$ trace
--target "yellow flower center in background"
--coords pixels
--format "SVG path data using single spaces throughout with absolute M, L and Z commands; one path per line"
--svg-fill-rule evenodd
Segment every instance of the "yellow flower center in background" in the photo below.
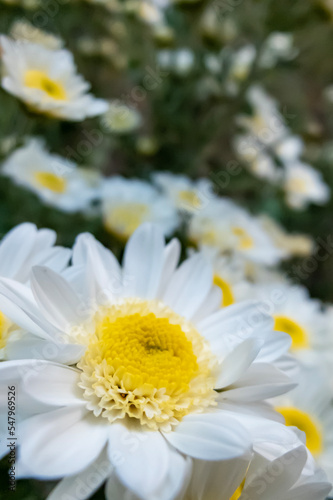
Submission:
M 323 449 L 323 438 L 321 426 L 316 418 L 301 410 L 297 408 L 293 407 L 279 407 L 275 409 L 284 416 L 286 425 L 289 426 L 294 426 L 298 428 L 305 433 L 306 437 L 306 445 L 312 454 L 316 455 L 321 453 Z
M 216 361 L 212 356 L 208 346 L 202 338 L 190 324 L 159 302 L 132 300 L 110 308 L 100 313 L 95 325 L 95 332 L 92 336 L 85 355 L 78 365 L 82 372 L 80 387 L 85 390 L 84 396 L 91 401 L 92 406 L 87 405 L 96 414 L 108 418 L 110 422 L 120 418 L 133 418 L 153 429 L 171 430 L 171 426 L 177 424 L 183 416 L 193 411 L 199 411 L 215 402 L 214 379 L 211 374 Z
M 197 209 L 201 207 L 201 201 L 199 197 L 195 191 L 189 190 L 181 190 L 178 195 L 180 204 L 180 207 L 192 209 Z
M 215 275 L 213 280 L 214 284 L 215 285 L 219 287 L 222 291 L 222 302 L 221 307 L 225 307 L 230 305 L 234 303 L 234 298 L 231 286 L 219 276 Z
M 47 189 L 55 193 L 61 194 L 66 191 L 67 183 L 65 179 L 52 173 L 40 171 L 34 173 L 34 178 L 37 183 L 42 187 Z
M 67 95 L 64 86 L 60 83 L 54 80 L 50 79 L 48 75 L 44 71 L 38 70 L 28 70 L 25 74 L 24 79 L 24 83 L 27 87 L 43 91 L 47 96 L 53 99 L 58 100 L 67 100 Z
M 307 183 L 304 178 L 298 177 L 300 178 L 295 178 L 289 179 L 289 181 L 287 183 L 287 190 L 293 191 L 297 193 L 306 193 L 308 189 L 307 188 Z
M 9 334 L 8 335 L 9 326 L 9 322 L 4 314 L 0 311 L 0 349 L 3 349 L 6 345 Z
M 252 238 L 246 231 L 246 230 L 241 227 L 234 227 L 232 228 L 232 232 L 238 239 L 238 249 L 241 250 L 246 250 L 250 249 L 254 247 L 254 242 Z
M 117 236 L 122 239 L 128 239 L 135 230 L 144 222 L 146 217 L 149 212 L 147 205 L 143 203 L 128 203 L 114 208 L 105 216 L 105 225 L 106 229 Z
M 274 319 L 275 319 L 274 330 L 277 331 L 281 331 L 287 333 L 291 336 L 292 342 L 291 348 L 296 350 L 297 349 L 301 349 L 308 348 L 309 346 L 308 336 L 305 330 L 301 326 L 291 319 L 287 317 L 283 316 L 275 316 Z

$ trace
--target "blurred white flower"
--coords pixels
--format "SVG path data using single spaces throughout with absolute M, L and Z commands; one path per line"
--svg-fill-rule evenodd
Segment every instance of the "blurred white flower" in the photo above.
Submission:
M 295 58 L 298 54 L 298 50 L 293 45 L 293 36 L 291 33 L 279 32 L 272 32 L 266 40 L 264 45 L 259 59 L 259 63 L 261 67 L 267 68 L 271 68 L 275 66 L 280 60 L 291 60 Z
M 216 197 L 213 191 L 212 183 L 207 179 L 201 179 L 194 181 L 184 175 L 173 174 L 170 172 L 157 172 L 152 175 L 153 181 L 172 202 L 177 209 L 190 213 L 202 209 L 211 199 Z
M 53 50 L 57 50 L 63 48 L 64 42 L 60 38 L 50 33 L 44 31 L 36 27 L 28 21 L 24 19 L 18 20 L 13 23 L 10 30 L 10 36 L 15 40 L 19 40 L 37 44 L 43 46 L 48 49 Z
M 211 200 L 207 206 L 195 213 L 189 224 L 189 239 L 200 248 L 206 246 L 215 248 L 222 253 L 233 253 L 238 254 L 251 261 L 263 264 L 268 266 L 277 264 L 282 258 L 286 257 L 286 253 L 282 250 L 276 247 L 270 237 L 264 230 L 258 220 L 236 205 L 230 200 L 222 199 Z
M 119 134 L 123 134 L 130 133 L 136 130 L 140 127 L 142 120 L 140 113 L 133 108 L 127 105 L 123 102 L 114 100 L 109 102 L 109 108 L 105 114 L 101 118 L 101 122 L 104 128 L 114 133 Z
M 86 118 L 102 114 L 109 108 L 107 102 L 101 99 L 97 99 L 87 92 L 91 86 L 77 73 L 72 54 L 66 50 L 50 50 L 40 45 L 24 41 L 15 41 L 5 36 L 1 36 L 0 40 L 4 75 L 2 79 L 2 87 L 10 93 L 22 100 L 33 112 L 46 114 L 51 117 L 71 121 L 80 121 Z
M 187 48 L 180 48 L 182 49 L 172 50 L 165 49 L 159 51 L 158 56 L 158 62 L 161 68 L 166 70 L 171 71 L 179 76 L 187 76 L 193 68 L 195 61 L 195 57 L 194 52 Z
M 63 157 L 54 154 L 50 154 L 46 149 L 42 141 L 31 137 L 24 146 L 14 151 L 6 160 L 1 169 L 1 173 L 11 178 L 15 183 L 32 191 L 38 195 L 44 203 L 66 212 L 86 211 L 90 210 L 92 201 L 97 198 L 101 179 L 98 173 L 92 170 L 79 168 L 72 162 Z
M 132 179 L 128 179 L 116 176 L 104 180 L 101 191 L 103 216 L 106 229 L 122 240 L 127 240 L 136 229 L 144 222 L 156 222 L 162 230 L 164 234 L 169 235 L 176 229 L 179 223 L 179 219 L 176 210 L 170 200 L 149 183 L 141 180 Z
M 324 181 L 320 172 L 309 165 L 299 161 L 288 164 L 285 168 L 283 186 L 285 193 L 287 202 L 290 207 L 296 209 L 301 210 L 307 207 L 311 202 L 320 205 L 324 204 L 330 199 L 330 188 Z

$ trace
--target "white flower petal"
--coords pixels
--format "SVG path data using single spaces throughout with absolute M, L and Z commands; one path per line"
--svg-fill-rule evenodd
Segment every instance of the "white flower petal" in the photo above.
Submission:
M 109 459 L 114 466 L 118 477 L 125 486 L 141 498 L 149 498 L 157 489 L 161 487 L 166 479 L 170 465 L 170 460 L 171 454 L 170 449 L 160 433 L 156 431 L 129 431 L 124 425 L 115 423 L 109 427 Z
M 262 339 L 250 338 L 238 345 L 223 361 L 219 369 L 219 374 L 216 383 L 216 388 L 218 389 L 229 386 L 237 381 L 251 365 L 258 355 L 259 352 L 263 343 Z
M 112 472 L 112 466 L 106 455 L 104 450 L 97 459 L 80 473 L 73 476 L 66 477 L 60 481 L 48 496 L 46 500 L 64 500 L 68 499 L 79 500 L 86 500 L 92 496 L 95 491 L 100 487 Z
M 163 234 L 157 226 L 147 223 L 139 227 L 133 234 L 126 245 L 123 264 L 125 285 L 124 292 L 125 296 L 137 296 L 143 298 L 150 299 L 155 298 L 158 290 L 163 264 L 164 239 Z
M 176 271 L 170 281 L 162 298 L 162 300 L 176 312 L 189 319 L 193 316 L 202 305 L 212 288 L 212 269 L 210 265 L 202 255 L 196 254 L 185 261 Z
M 31 283 L 31 287 L 37 302 L 48 321 L 59 329 L 66 332 L 70 327 L 80 323 L 85 319 L 87 315 L 82 307 L 82 303 L 75 292 L 66 280 L 49 268 L 40 266 L 35 266 L 32 271 Z
M 245 429 L 235 421 L 230 418 L 221 412 L 218 411 L 213 413 L 199 414 L 190 414 L 184 417 L 178 426 L 171 432 L 164 434 L 165 438 L 177 449 L 182 453 L 194 458 L 205 460 L 222 460 L 231 459 L 243 455 L 251 446 Z
M 20 460 L 26 471 L 25 477 L 33 477 L 43 479 L 54 479 L 79 473 L 97 459 L 107 441 L 107 427 L 101 424 L 99 420 L 93 417 L 84 409 L 76 407 L 69 407 L 56 410 L 35 416 L 21 423 L 20 428 L 20 439 L 21 445 Z

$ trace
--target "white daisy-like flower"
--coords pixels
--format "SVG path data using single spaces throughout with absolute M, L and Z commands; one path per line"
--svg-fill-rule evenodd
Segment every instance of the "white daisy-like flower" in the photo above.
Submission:
M 11 178 L 15 183 L 32 191 L 38 195 L 44 203 L 66 212 L 87 211 L 91 208 L 92 201 L 98 197 L 101 182 L 101 178 L 95 171 L 87 169 L 79 168 L 72 162 L 67 159 L 57 155 L 48 153 L 42 141 L 35 138 L 30 138 L 24 146 L 14 151 L 5 161 L 1 169 L 2 174 Z
M 2 59 L 4 75 L 2 79 L 2 87 L 7 91 L 20 99 L 34 112 L 45 114 L 51 117 L 71 121 L 80 121 L 86 118 L 103 114 L 108 108 L 107 102 L 101 99 L 97 99 L 88 93 L 90 86 L 81 76 L 76 73 L 76 69 L 72 54 L 66 50 L 51 50 L 37 44 L 19 40 L 15 41 L 5 36 L 0 36 L 0 42 L 2 53 Z
M 136 130 L 140 127 L 142 120 L 140 113 L 133 108 L 127 105 L 123 102 L 114 100 L 109 102 L 109 108 L 105 114 L 101 118 L 101 122 L 104 128 L 107 130 L 117 134 L 126 134 L 132 132 Z
M 105 226 L 108 231 L 122 240 L 127 240 L 140 225 L 145 222 L 155 222 L 159 224 L 165 235 L 170 235 L 177 227 L 179 223 L 178 215 L 170 200 L 149 183 L 141 180 L 123 178 L 119 176 L 115 176 L 104 180 L 101 192 L 103 217 Z
M 177 267 L 181 245 L 174 239 L 166 247 L 160 229 L 148 224 L 139 228 L 127 243 L 122 269 L 111 252 L 87 234 L 79 236 L 73 249 L 73 267 L 65 278 L 45 267 L 34 267 L 31 283 L 33 295 L 29 295 L 11 280 L 1 279 L 0 293 L 11 319 L 37 335 L 46 334 L 60 342 L 77 342 L 84 350 L 75 368 L 48 361 L 25 360 L 3 362 L 0 366 L 2 384 L 22 376 L 21 412 L 35 410 L 36 415 L 20 423 L 20 453 L 17 470 L 18 477 L 59 478 L 66 476 L 49 498 L 55 499 L 74 490 L 78 481 L 96 468 L 101 472 L 97 482 L 87 488 L 85 498 L 113 473 L 128 490 L 142 499 L 175 499 L 186 480 L 192 459 L 215 461 L 242 460 L 249 455 L 254 428 L 264 430 L 263 419 L 269 426 L 270 413 L 262 401 L 282 394 L 293 386 L 289 378 L 273 365 L 289 348 L 288 340 L 273 332 L 271 317 L 261 312 L 259 323 L 256 303 L 250 302 L 220 310 L 221 293 L 212 284 L 211 267 L 202 256 L 195 255 Z M 252 434 L 234 417 L 246 414 L 241 402 L 249 405 Z M 49 404 L 49 412 L 36 409 L 40 404 Z
M 332 392 L 327 380 L 326 373 L 322 366 L 321 356 L 313 367 L 303 367 L 300 374 L 298 387 L 288 394 L 275 399 L 273 402 L 277 411 L 283 415 L 286 425 L 296 427 L 304 433 L 307 447 L 314 457 L 319 466 L 323 468 L 331 482 L 333 481 L 333 431 Z
M 256 177 L 270 181 L 272 183 L 276 183 L 281 177 L 281 172 L 278 168 L 272 156 L 265 152 L 263 146 L 259 144 L 256 138 L 250 133 L 244 133 L 236 136 L 234 139 L 233 143 L 236 154 L 246 163 L 247 167 Z
M 56 235 L 54 231 L 47 229 L 38 230 L 34 224 L 28 223 L 22 223 L 10 231 L 0 242 L 0 277 L 9 278 L 19 283 L 26 283 L 29 279 L 32 266 L 40 264 L 47 266 L 60 273 L 68 264 L 71 254 L 69 249 L 54 246 L 56 238 Z M 21 338 L 22 332 L 17 332 L 17 327 L 1 310 L 1 299 L 0 302 L 0 359 L 11 358 L 11 347 L 17 338 Z
M 320 205 L 325 204 L 330 197 L 330 189 L 323 179 L 321 173 L 309 165 L 301 162 L 294 162 L 287 165 L 285 169 L 284 184 L 284 188 L 288 205 L 292 208 L 300 210 L 306 208 L 311 202 Z
M 206 207 L 194 214 L 189 224 L 188 235 L 190 240 L 200 248 L 206 246 L 218 249 L 222 253 L 233 253 L 238 254 L 251 261 L 263 264 L 268 266 L 277 264 L 281 259 L 286 257 L 286 253 L 282 250 L 276 247 L 270 237 L 264 230 L 258 220 L 236 205 L 229 200 L 220 198 L 221 199 L 212 199 Z
M 201 179 L 194 181 L 184 175 L 173 174 L 169 172 L 157 172 L 152 175 L 153 181 L 172 202 L 178 210 L 188 212 L 198 211 L 208 204 L 211 199 L 216 197 L 213 191 L 212 183 L 207 179 Z
M 32 25 L 29 21 L 20 19 L 15 21 L 12 25 L 10 30 L 10 34 L 12 38 L 16 40 L 20 40 L 41 45 L 51 50 L 57 50 L 63 48 L 64 42 L 60 38 L 50 33 L 44 31 Z
M 291 348 L 294 355 L 306 363 L 311 364 L 315 359 L 315 350 L 323 350 L 329 346 L 328 323 L 328 319 L 324 313 L 321 302 L 318 300 L 310 298 L 307 289 L 301 286 L 282 281 L 279 282 L 262 284 L 250 284 L 238 291 L 237 301 L 246 300 L 249 298 L 262 301 L 262 308 L 270 312 L 275 320 L 274 330 L 289 334 L 292 340 Z

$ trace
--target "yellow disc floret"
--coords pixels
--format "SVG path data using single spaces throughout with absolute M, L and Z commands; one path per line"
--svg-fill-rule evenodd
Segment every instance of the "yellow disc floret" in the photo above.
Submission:
M 305 330 L 300 325 L 290 318 L 283 316 L 278 316 L 278 315 L 274 317 L 275 321 L 274 328 L 275 331 L 281 331 L 287 333 L 291 336 L 292 342 L 291 348 L 295 350 L 300 349 L 304 349 L 309 347 L 309 341 L 308 336 Z
M 61 194 L 66 191 L 67 183 L 65 179 L 52 173 L 40 171 L 41 172 L 35 172 L 34 177 L 35 181 L 39 186 L 47 189 L 55 193 Z
M 132 300 L 99 312 L 95 322 L 95 331 L 89 344 L 85 355 L 78 366 L 82 371 L 80 387 L 84 389 L 89 408 L 96 414 L 108 418 L 111 422 L 120 418 L 133 418 L 153 429 L 171 430 L 187 413 L 200 411 L 214 403 L 215 398 L 213 370 L 215 362 L 206 343 L 191 325 L 159 302 Z
M 322 452 L 323 448 L 323 435 L 321 425 L 315 416 L 311 415 L 304 411 L 294 407 L 280 407 L 275 409 L 282 414 L 285 419 L 285 424 L 288 426 L 293 426 L 298 428 L 305 433 L 306 439 L 306 445 L 307 447 L 313 455 L 317 455 Z
M 113 208 L 107 214 L 105 218 L 105 226 L 108 231 L 114 234 L 120 239 L 127 240 L 131 235 L 145 220 L 150 211 L 145 203 L 126 203 Z
M 237 245 L 239 250 L 248 250 L 254 247 L 254 242 L 252 238 L 247 232 L 244 228 L 236 226 L 232 228 L 232 232 L 238 239 L 238 245 Z
M 66 91 L 64 87 L 61 83 L 50 78 L 46 72 L 39 70 L 27 70 L 24 76 L 24 82 L 25 86 L 34 89 L 39 90 L 44 92 L 44 94 L 50 98 L 57 100 L 66 100 L 67 96 Z

